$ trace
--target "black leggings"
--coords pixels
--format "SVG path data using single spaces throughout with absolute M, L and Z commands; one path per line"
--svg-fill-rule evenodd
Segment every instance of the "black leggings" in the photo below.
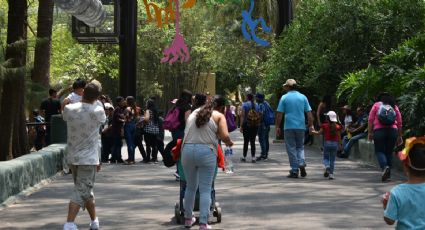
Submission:
M 146 149 L 147 155 L 147 160 L 149 160 L 156 161 L 157 159 L 158 150 L 157 143 L 156 135 L 152 134 L 145 134 Z M 150 159 L 151 154 L 152 154 L 152 158 Z
M 254 157 L 255 157 L 255 144 L 256 136 L 258 131 L 258 127 L 248 127 L 245 123 L 243 126 L 243 136 L 244 140 L 243 149 L 243 157 L 245 157 L 247 156 L 248 148 L 248 142 L 250 143 L 251 147 L 251 156 Z

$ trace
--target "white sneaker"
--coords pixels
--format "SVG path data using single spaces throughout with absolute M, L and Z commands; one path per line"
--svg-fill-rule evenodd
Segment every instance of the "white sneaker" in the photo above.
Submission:
M 335 178 L 334 175 L 335 174 L 329 174 L 329 180 L 333 180 Z
M 63 229 L 64 230 L 78 230 L 77 225 L 73 222 L 68 222 L 64 224 Z
M 205 230 L 212 229 L 212 227 L 210 225 L 206 224 L 200 224 L 199 226 L 199 230 Z
M 99 221 L 97 217 L 96 218 L 95 220 L 90 222 L 90 228 L 88 229 L 93 230 L 99 230 Z

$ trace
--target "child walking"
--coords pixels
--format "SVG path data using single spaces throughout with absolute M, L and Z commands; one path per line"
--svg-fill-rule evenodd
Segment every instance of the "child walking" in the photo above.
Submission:
M 408 180 L 406 183 L 398 185 L 391 189 L 390 193 L 386 193 L 383 200 L 384 214 L 384 220 L 388 225 L 392 225 L 397 221 L 396 230 L 413 229 L 425 229 L 425 166 L 425 137 L 413 137 L 406 140 L 405 147 L 398 155 L 403 162 L 404 170 Z
M 334 172 L 335 160 L 337 151 L 340 146 L 341 142 L 341 136 L 340 134 L 342 129 L 342 125 L 338 121 L 337 114 L 333 111 L 329 111 L 326 115 L 326 122 L 322 123 L 319 131 L 312 131 L 312 133 L 316 135 L 323 134 L 324 138 L 324 144 L 323 161 L 325 168 L 324 177 L 330 179 L 330 180 L 334 179 Z

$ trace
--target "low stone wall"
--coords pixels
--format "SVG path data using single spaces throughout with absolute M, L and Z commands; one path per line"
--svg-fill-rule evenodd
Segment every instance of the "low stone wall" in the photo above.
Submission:
M 360 139 L 358 143 L 354 145 L 351 149 L 350 156 L 351 159 L 356 159 L 376 166 L 379 167 L 379 164 L 376 157 L 374 150 L 374 146 L 373 142 L 369 142 L 365 139 Z M 403 171 L 403 166 L 401 161 L 393 153 L 393 169 L 400 170 L 398 171 Z
M 63 158 L 65 151 L 66 144 L 53 144 L 37 152 L 34 152 L 12 160 L 3 162 L 0 162 L 0 204 L 7 200 L 10 197 L 18 194 L 28 188 L 36 185 L 42 181 L 56 175 L 63 167 Z

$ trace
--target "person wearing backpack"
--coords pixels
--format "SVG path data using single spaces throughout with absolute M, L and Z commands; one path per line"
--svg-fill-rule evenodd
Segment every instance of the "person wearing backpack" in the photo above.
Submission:
M 369 114 L 368 125 L 368 138 L 370 141 L 374 141 L 375 154 L 382 170 L 381 178 L 382 182 L 386 182 L 391 178 L 392 156 L 393 151 L 396 144 L 400 145 L 403 142 L 402 137 L 402 117 L 393 97 L 387 92 L 383 92 L 378 95 L 377 100 L 372 107 Z
M 269 104 L 264 98 L 264 94 L 258 93 L 256 95 L 256 100 L 258 104 L 258 110 L 262 117 L 258 132 L 259 141 L 261 149 L 261 155 L 255 159 L 258 161 L 264 160 L 265 162 L 268 158 L 269 146 L 269 139 L 270 125 L 274 124 L 275 120 L 275 116 L 273 110 Z
M 254 102 L 254 98 L 253 94 L 247 94 L 247 101 L 242 104 L 240 132 L 243 134 L 244 141 L 243 148 L 243 156 L 241 159 L 242 162 L 246 162 L 246 158 L 248 150 L 248 142 L 251 146 L 251 162 L 254 163 L 256 162 L 255 153 L 255 141 L 257 134 L 261 121 L 261 115 L 258 111 L 258 105 Z
M 188 90 L 183 90 L 179 98 L 175 103 L 174 107 L 168 112 L 164 120 L 163 125 L 163 129 L 167 129 L 171 132 L 172 138 L 172 142 L 177 142 L 177 139 L 183 139 L 184 135 L 184 131 L 186 126 L 186 121 L 192 111 L 191 108 L 192 92 Z M 178 167 L 174 175 L 177 181 L 179 179 Z M 173 124 L 177 127 L 170 128 Z

